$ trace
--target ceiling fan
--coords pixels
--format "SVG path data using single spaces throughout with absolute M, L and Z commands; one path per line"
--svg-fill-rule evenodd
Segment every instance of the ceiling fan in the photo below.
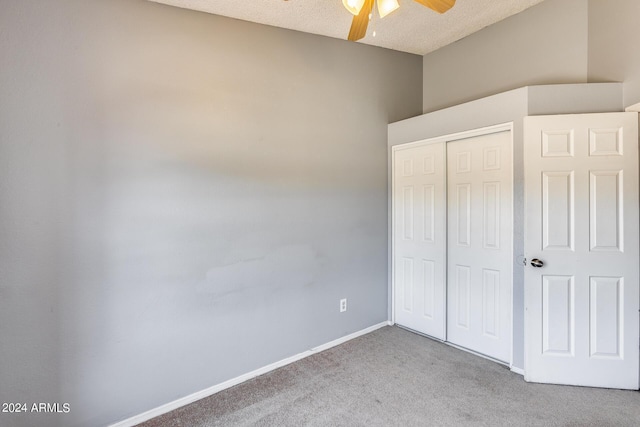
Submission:
M 354 15 L 348 38 L 351 41 L 357 41 L 365 36 L 375 0 L 343 0 L 344 7 Z M 456 0 L 414 0 L 417 2 L 441 14 L 446 12 L 454 6 Z M 378 11 L 381 18 L 397 9 L 399 5 L 397 0 L 377 0 Z

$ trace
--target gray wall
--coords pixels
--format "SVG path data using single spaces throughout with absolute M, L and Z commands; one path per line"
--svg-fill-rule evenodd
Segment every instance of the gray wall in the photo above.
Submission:
M 640 23 L 640 2 L 636 0 L 546 0 L 538 5 L 478 32 L 466 38 L 423 57 L 423 112 L 429 112 L 523 86 L 546 84 L 597 82 L 624 82 L 624 106 L 640 103 L 640 49 L 638 44 Z
M 589 0 L 589 51 L 588 72 L 590 81 L 599 82 L 613 81 L 624 82 L 624 102 L 626 106 L 640 102 L 640 0 Z
M 587 0 L 547 0 L 531 8 L 471 35 L 455 43 L 423 57 L 423 112 L 429 112 L 505 91 L 530 85 L 565 83 L 582 83 L 587 81 L 588 43 L 588 9 Z
M 0 384 L 0 402 L 69 402 L 70 415 L 0 415 L 0 425 L 95 426 L 126 418 L 377 323 L 387 320 L 387 123 L 417 115 L 421 111 L 422 57 L 172 8 L 140 0 L 3 0 L 0 6 Z M 338 299 L 349 298 L 349 312 L 338 313 Z

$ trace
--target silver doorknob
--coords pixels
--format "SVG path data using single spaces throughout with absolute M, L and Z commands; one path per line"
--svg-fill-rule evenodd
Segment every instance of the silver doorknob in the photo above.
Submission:
M 544 262 L 538 259 L 532 259 L 531 262 L 531 266 L 539 268 L 539 267 L 543 267 L 544 263 Z

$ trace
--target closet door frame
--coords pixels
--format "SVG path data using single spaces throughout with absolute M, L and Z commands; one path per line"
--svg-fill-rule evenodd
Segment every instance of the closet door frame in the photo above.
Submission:
M 397 151 L 431 144 L 455 142 L 459 140 L 508 131 L 511 136 L 511 164 L 510 169 L 512 182 L 514 179 L 514 122 L 508 122 L 499 124 L 440 136 L 397 145 L 391 147 L 391 171 L 390 175 L 391 181 L 390 189 L 391 207 L 391 250 L 390 265 L 391 273 L 390 277 L 391 283 L 391 323 L 396 325 L 396 272 L 395 245 L 396 241 L 395 228 L 397 218 L 395 216 L 395 196 L 393 192 L 395 185 L 395 155 Z M 513 325 L 514 321 L 513 314 L 513 291 L 514 283 L 512 275 L 510 283 L 511 302 L 509 306 L 511 323 L 510 357 L 507 365 L 512 366 L 513 360 L 514 330 Z M 515 185 L 512 185 L 511 193 L 512 229 L 511 255 L 514 260 L 514 240 L 516 233 L 515 226 Z M 447 272 L 445 267 L 445 299 L 443 303 L 445 312 L 445 338 L 444 343 L 488 359 L 494 360 L 488 356 L 448 343 L 446 335 L 447 285 Z M 445 238 L 445 261 L 446 259 L 447 243 Z M 447 193 L 445 187 L 445 201 L 447 198 Z M 496 362 L 504 364 L 504 362 L 495 360 Z

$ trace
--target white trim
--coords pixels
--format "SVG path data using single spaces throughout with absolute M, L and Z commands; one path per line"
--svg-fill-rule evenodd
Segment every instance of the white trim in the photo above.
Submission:
M 628 112 L 640 112 L 640 103 L 638 103 L 633 105 L 632 105 L 626 108 L 625 111 Z
M 520 375 L 523 376 L 525 375 L 525 373 L 524 369 L 513 366 L 510 366 L 510 371 Z
M 395 180 L 395 151 L 394 147 L 391 147 L 391 162 L 390 160 L 391 185 L 388 191 L 391 203 L 391 210 L 389 214 L 390 220 L 388 225 L 390 228 L 390 246 L 391 250 L 390 259 L 390 280 L 391 294 L 390 298 L 391 310 L 391 317 L 390 321 L 396 324 L 395 299 L 395 255 L 396 251 L 395 246 L 395 202 L 394 198 Z
M 516 229 L 515 225 L 516 221 L 516 210 L 515 206 L 516 202 L 515 162 L 516 164 L 515 150 L 515 139 L 514 124 L 512 121 L 510 124 L 511 164 L 510 172 L 511 176 L 511 239 L 510 246 L 512 259 L 511 268 L 510 307 L 511 311 L 510 316 L 511 322 L 509 332 L 511 336 L 510 340 L 511 344 L 511 347 L 509 359 L 509 365 L 511 368 L 514 360 L 514 318 L 514 279 L 516 271 L 515 255 L 515 241 Z
M 192 394 L 178 399 L 145 412 L 115 423 L 108 427 L 131 427 L 196 401 L 212 395 L 261 375 L 265 374 L 274 370 L 336 346 L 361 336 L 372 332 L 383 327 L 391 325 L 392 321 L 385 321 L 321 345 L 306 351 L 263 367 Z
M 513 132 L 513 121 L 484 127 L 440 136 L 392 146 L 392 151 L 394 152 L 398 150 L 413 148 L 417 146 L 426 145 L 441 142 L 451 142 L 469 138 L 507 131 Z

